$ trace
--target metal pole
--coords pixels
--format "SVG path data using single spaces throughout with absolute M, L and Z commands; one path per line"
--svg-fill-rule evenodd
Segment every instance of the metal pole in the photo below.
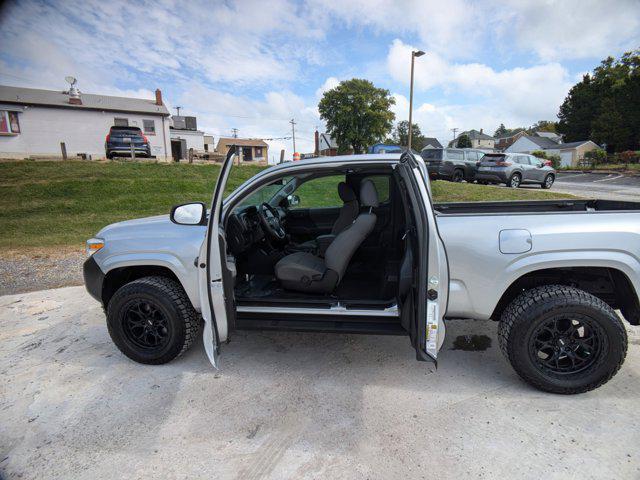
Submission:
M 293 151 L 294 155 L 296 153 L 295 136 L 295 124 L 296 124 L 293 118 L 292 118 L 290 122 L 292 126 L 292 131 L 293 147 Z
M 408 138 L 408 149 L 411 153 L 412 143 L 412 114 L 413 92 L 414 74 L 414 70 L 415 52 L 412 51 L 411 56 L 411 63 L 410 86 L 410 96 L 409 115 Z

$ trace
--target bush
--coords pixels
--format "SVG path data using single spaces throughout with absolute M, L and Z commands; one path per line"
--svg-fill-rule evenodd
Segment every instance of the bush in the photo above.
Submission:
M 550 155 L 546 158 L 551 161 L 552 167 L 555 169 L 559 169 L 561 164 L 561 157 L 556 154 L 552 154 L 554 155 Z
M 628 150 L 629 151 L 624 151 L 617 154 L 617 162 L 625 164 L 636 163 L 640 163 L 640 156 L 639 152 Z
M 607 155 L 605 151 L 601 149 L 597 149 L 586 152 L 584 155 L 584 159 L 589 161 L 594 166 L 598 165 L 596 164 L 606 163 L 607 159 Z
M 547 153 L 541 150 L 537 150 L 530 153 L 537 158 L 548 159 L 547 154 Z

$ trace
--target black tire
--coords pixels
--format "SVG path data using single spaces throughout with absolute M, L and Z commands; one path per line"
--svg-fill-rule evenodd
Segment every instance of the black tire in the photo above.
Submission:
M 512 174 L 508 181 L 507 186 L 511 188 L 517 188 L 521 185 L 522 177 L 520 173 L 516 172 L 516 173 Z
M 109 302 L 107 309 L 107 324 L 109 333 L 113 341 L 120 351 L 134 361 L 145 364 L 166 364 L 188 350 L 195 340 L 199 325 L 199 317 L 180 284 L 174 280 L 166 277 L 152 276 L 138 279 L 127 284 L 118 289 Z M 158 345 L 151 345 L 157 340 Z
M 455 169 L 452 175 L 452 181 L 457 183 L 461 183 L 464 179 L 464 171 L 460 169 Z
M 555 180 L 555 178 L 553 174 L 548 174 L 545 178 L 545 179 L 541 185 L 542 189 L 550 189 L 553 184 Z
M 627 349 L 627 335 L 623 324 L 611 307 L 598 298 L 580 289 L 561 285 L 546 285 L 523 292 L 505 309 L 501 317 L 498 331 L 500 348 L 520 377 L 532 386 L 544 391 L 562 394 L 574 394 L 586 392 L 601 386 L 612 378 L 623 364 Z M 568 328 L 558 328 L 564 323 Z

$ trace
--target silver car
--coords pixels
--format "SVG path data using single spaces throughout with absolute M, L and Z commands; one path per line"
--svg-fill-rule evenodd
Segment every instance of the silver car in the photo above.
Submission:
M 532 155 L 517 153 L 492 153 L 485 155 L 478 164 L 478 169 L 475 178 L 479 183 L 501 183 L 513 188 L 517 188 L 523 184 L 540 184 L 543 189 L 550 189 L 554 182 L 556 177 L 556 170 L 549 166 L 542 160 Z

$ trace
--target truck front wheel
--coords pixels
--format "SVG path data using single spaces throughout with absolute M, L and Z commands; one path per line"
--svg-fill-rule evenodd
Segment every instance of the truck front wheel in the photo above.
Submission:
M 195 339 L 199 325 L 199 318 L 190 301 L 180 284 L 173 279 L 157 276 L 151 276 L 138 279 L 122 286 L 112 297 L 107 307 L 107 324 L 109 333 L 113 341 L 121 352 L 134 361 L 145 364 L 161 364 L 169 362 L 189 349 Z
M 582 290 L 573 287 L 560 285 L 546 285 L 523 292 L 503 311 L 499 326 L 499 343 L 502 351 L 520 377 L 536 388 L 553 393 L 568 394 L 583 393 L 601 386 L 613 377 L 624 362 L 627 349 L 627 335 L 623 324 L 611 307 L 598 298 Z

